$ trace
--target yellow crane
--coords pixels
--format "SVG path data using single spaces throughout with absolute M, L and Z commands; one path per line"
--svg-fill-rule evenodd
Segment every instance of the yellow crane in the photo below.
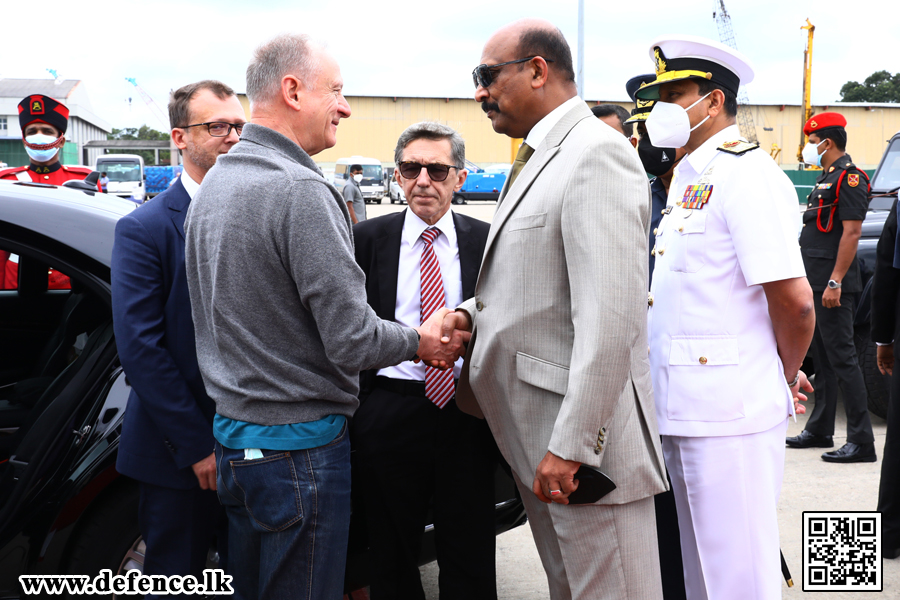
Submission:
M 806 142 L 806 137 L 803 131 L 804 125 L 812 116 L 813 112 L 811 104 L 811 74 L 813 43 L 813 39 L 815 27 L 807 18 L 806 25 L 800 27 L 803 30 L 807 30 L 808 34 L 807 46 L 804 52 L 803 95 L 802 107 L 804 112 L 801 122 L 800 142 L 797 154 L 798 161 L 803 165 L 802 156 L 802 150 Z

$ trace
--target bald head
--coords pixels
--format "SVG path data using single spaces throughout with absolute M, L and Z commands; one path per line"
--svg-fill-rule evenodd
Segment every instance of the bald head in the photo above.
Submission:
M 525 137 L 533 125 L 557 107 L 577 94 L 570 48 L 560 30 L 549 22 L 535 19 L 523 19 L 505 26 L 492 35 L 484 47 L 481 62 L 490 71 L 479 76 L 475 96 L 497 132 L 520 138 Z
M 554 25 L 546 20 L 530 18 L 526 18 L 514 22 L 498 30 L 491 38 L 488 43 L 496 42 L 508 46 L 518 57 L 541 56 L 550 64 L 550 70 L 556 73 L 562 81 L 567 81 L 574 84 L 575 80 L 571 51 L 561 31 Z

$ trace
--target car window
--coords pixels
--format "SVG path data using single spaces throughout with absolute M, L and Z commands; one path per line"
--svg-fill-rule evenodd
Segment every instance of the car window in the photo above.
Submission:
M 19 263 L 19 255 L 9 250 L 0 248 L 0 290 L 18 290 Z M 47 269 L 48 289 L 57 290 L 71 289 L 70 278 L 63 273 L 51 267 Z
M 900 137 L 893 139 L 885 154 L 881 164 L 872 182 L 872 190 L 887 191 L 900 187 Z

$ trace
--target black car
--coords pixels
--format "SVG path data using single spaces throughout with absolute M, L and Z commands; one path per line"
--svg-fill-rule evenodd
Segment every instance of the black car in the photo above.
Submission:
M 863 290 L 855 304 L 858 308 L 855 317 L 855 339 L 859 363 L 865 379 L 868 395 L 868 409 L 874 414 L 882 418 L 886 417 L 889 398 L 890 376 L 882 375 L 876 366 L 876 345 L 872 342 L 870 332 L 872 287 L 877 243 L 883 229 L 885 221 L 897 198 L 897 190 L 900 185 L 900 132 L 892 137 L 875 173 L 871 179 L 870 203 L 866 217 L 863 222 L 861 236 L 858 246 L 857 255 L 863 283 Z M 807 365 L 807 368 L 814 371 L 814 365 Z
M 134 203 L 114 197 L 37 184 L 0 181 L 0 391 L 0 598 L 22 597 L 19 575 L 98 574 L 101 569 L 111 569 L 114 574 L 143 566 L 143 546 L 137 521 L 138 485 L 115 472 L 115 461 L 129 386 L 118 359 L 112 327 L 110 288 L 110 261 L 116 221 L 135 207 Z M 497 533 L 524 523 L 524 510 L 509 474 L 497 469 Z M 367 584 L 364 514 L 353 514 L 346 589 L 354 590 Z M 421 563 L 434 560 L 432 534 L 429 526 Z M 210 549 L 211 564 L 216 560 L 215 549 Z

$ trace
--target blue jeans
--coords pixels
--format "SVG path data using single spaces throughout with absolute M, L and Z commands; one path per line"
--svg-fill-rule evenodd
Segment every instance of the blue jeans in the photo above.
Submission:
M 288 451 L 263 450 L 263 458 L 244 461 L 244 452 L 216 445 L 218 495 L 227 512 L 229 527 L 229 574 L 233 576 L 234 598 L 240 600 L 294 600 L 338 600 L 342 599 L 351 507 L 350 443 L 346 426 L 330 444 L 308 450 Z

